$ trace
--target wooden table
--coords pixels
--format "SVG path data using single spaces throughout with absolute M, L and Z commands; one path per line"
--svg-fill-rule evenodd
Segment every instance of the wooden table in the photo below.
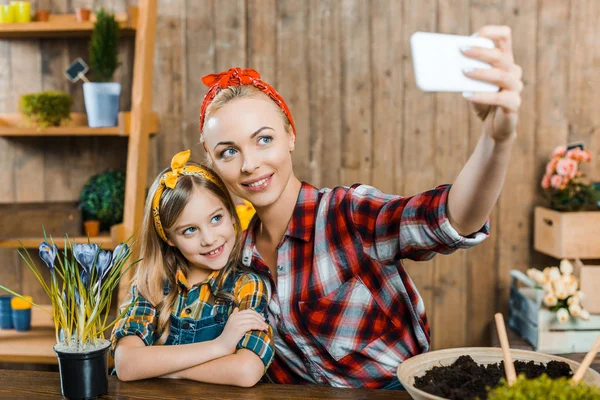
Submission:
M 515 349 L 519 349 L 533 351 L 533 347 L 525 340 L 522 338 L 515 332 L 511 329 L 507 327 L 507 332 L 509 343 L 511 348 Z M 584 357 L 585 357 L 585 353 L 570 353 L 568 354 L 557 354 L 557 356 L 567 358 L 577 362 L 581 363 Z M 596 371 L 600 372 L 600 356 L 597 356 L 589 367 Z M 492 332 L 492 345 L 496 347 L 500 347 L 497 334 L 494 328 Z
M 101 397 L 105 399 L 209 399 L 271 399 L 275 400 L 314 399 L 392 399 L 407 400 L 411 398 L 406 391 L 393 391 L 354 389 L 345 389 L 317 386 L 282 385 L 260 384 L 252 388 L 241 388 L 226 386 L 204 384 L 186 380 L 158 379 L 151 379 L 134 382 L 121 382 L 114 376 L 109 376 L 109 386 L 108 395 Z M 20 371 L 0 370 L 0 398 L 21 399 L 55 399 L 61 396 L 59 374 L 54 372 Z

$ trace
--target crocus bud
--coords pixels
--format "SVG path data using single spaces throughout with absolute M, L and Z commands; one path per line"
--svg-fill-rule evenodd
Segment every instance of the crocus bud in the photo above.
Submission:
M 569 261 L 568 259 L 562 259 L 560 263 L 560 272 L 564 275 L 571 275 L 573 272 L 573 266 Z
M 581 319 L 586 320 L 586 321 L 590 319 L 590 314 L 588 310 L 582 309 L 579 316 Z
M 556 316 L 557 316 L 558 321 L 561 323 L 566 323 L 569 319 L 570 318 L 568 310 L 565 308 L 560 308 L 557 312 Z
M 575 317 L 580 316 L 582 309 L 580 305 L 578 304 L 574 304 L 569 306 L 569 312 L 571 316 Z
M 544 304 L 548 307 L 552 307 L 556 305 L 558 301 L 557 297 L 553 294 L 550 293 L 545 296 L 544 296 L 543 300 Z

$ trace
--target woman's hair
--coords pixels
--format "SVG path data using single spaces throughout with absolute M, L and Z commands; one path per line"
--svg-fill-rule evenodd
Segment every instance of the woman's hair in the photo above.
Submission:
M 289 120 L 281 108 L 266 95 L 253 85 L 240 85 L 238 86 L 230 86 L 225 88 L 218 93 L 210 104 L 207 106 L 205 115 L 204 124 L 205 125 L 210 116 L 223 107 L 229 102 L 233 100 L 240 99 L 262 96 L 272 102 L 274 107 L 276 108 L 283 119 L 286 132 L 290 133 L 294 132 L 292 126 Z M 206 162 L 209 165 L 213 165 L 207 151 Z M 203 141 L 203 137 L 204 125 L 201 128 L 201 141 Z
M 160 237 L 156 230 L 152 213 L 152 201 L 159 186 L 161 178 L 165 173 L 170 172 L 172 168 L 167 168 L 161 172 L 150 187 L 146 201 L 140 237 L 136 244 L 141 260 L 138 266 L 134 280 L 140 294 L 150 301 L 157 311 L 158 320 L 156 330 L 161 335 L 157 343 L 164 343 L 168 337 L 171 312 L 178 295 L 178 286 L 176 274 L 179 267 L 187 276 L 190 269 L 190 264 L 181 253 L 177 247 L 171 246 Z M 159 214 L 160 220 L 167 237 L 174 226 L 195 190 L 203 188 L 209 191 L 221 201 L 230 215 L 234 224 L 236 236 L 234 245 L 226 266 L 219 273 L 216 278 L 218 289 L 216 297 L 235 300 L 231 294 L 220 290 L 225 280 L 230 273 L 235 273 L 240 263 L 242 240 L 242 230 L 235 206 L 223 183 L 216 173 L 209 170 L 220 183 L 216 184 L 205 178 L 198 175 L 179 175 L 174 189 L 165 188 L 160 199 Z M 165 284 L 169 285 L 170 291 L 165 295 Z M 190 162 L 186 165 L 196 165 Z

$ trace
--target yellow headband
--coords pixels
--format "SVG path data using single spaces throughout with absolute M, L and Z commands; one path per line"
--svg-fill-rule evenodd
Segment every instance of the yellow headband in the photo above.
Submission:
M 154 195 L 152 205 L 152 211 L 155 228 L 157 232 L 164 242 L 168 242 L 165 232 L 160 221 L 159 210 L 160 200 L 165 187 L 172 189 L 176 187 L 177 182 L 179 175 L 195 175 L 205 179 L 215 184 L 224 190 L 226 190 L 219 179 L 209 170 L 201 166 L 191 165 L 185 165 L 189 159 L 191 151 L 187 150 L 178 153 L 172 158 L 171 165 L 171 171 L 164 174 L 161 178 L 159 186 Z

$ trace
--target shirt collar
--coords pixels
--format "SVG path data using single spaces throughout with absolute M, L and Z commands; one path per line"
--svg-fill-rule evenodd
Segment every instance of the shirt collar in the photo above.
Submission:
M 176 273 L 176 278 L 180 288 L 186 289 L 187 291 L 191 290 L 193 286 L 201 286 L 205 284 L 209 284 L 213 294 L 216 294 L 218 289 L 217 285 L 216 278 L 219 272 L 219 270 L 214 271 L 209 274 L 203 281 L 195 285 L 191 286 L 190 285 L 184 273 L 179 267 Z

